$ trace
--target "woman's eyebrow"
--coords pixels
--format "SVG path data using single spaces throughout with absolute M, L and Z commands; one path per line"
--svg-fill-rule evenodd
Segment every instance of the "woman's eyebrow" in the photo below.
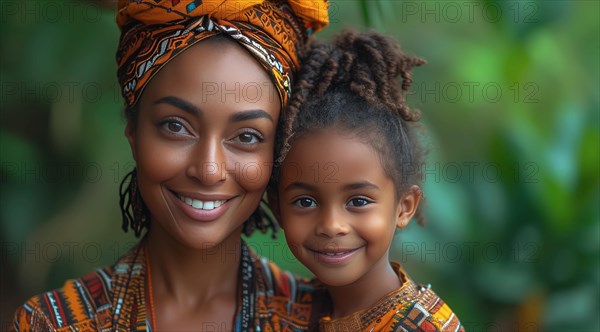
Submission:
M 191 103 L 185 100 L 178 97 L 172 96 L 166 96 L 161 98 L 154 102 L 155 105 L 160 104 L 168 104 L 172 106 L 176 107 L 184 111 L 193 115 L 202 115 L 202 111 Z
M 154 102 L 155 105 L 160 104 L 168 104 L 172 106 L 176 107 L 184 111 L 193 115 L 202 115 L 202 110 L 195 106 L 191 103 L 185 100 L 178 97 L 172 96 L 166 96 L 161 98 Z M 230 122 L 238 122 L 260 118 L 265 118 L 273 122 L 272 116 L 263 110 L 258 109 L 252 110 L 242 111 L 232 114 L 229 119 Z
M 265 118 L 273 122 L 272 116 L 263 110 L 257 109 L 255 110 L 250 110 L 237 112 L 231 115 L 229 119 L 230 122 L 238 122 L 255 119 L 261 118 Z

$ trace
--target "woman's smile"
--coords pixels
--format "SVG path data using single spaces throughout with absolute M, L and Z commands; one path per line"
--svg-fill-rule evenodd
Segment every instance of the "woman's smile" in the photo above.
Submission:
M 214 221 L 223 215 L 231 207 L 238 195 L 218 194 L 205 194 L 186 192 L 182 193 L 169 190 L 169 192 L 175 203 L 187 217 L 196 221 L 207 222 Z

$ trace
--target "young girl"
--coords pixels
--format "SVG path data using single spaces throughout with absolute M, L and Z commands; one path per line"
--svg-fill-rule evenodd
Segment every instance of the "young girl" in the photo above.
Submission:
M 313 44 L 302 71 L 284 120 L 283 132 L 278 143 L 279 164 L 274 171 L 270 195 L 276 200 L 274 204 L 291 250 L 328 288 L 333 302 L 333 310 L 320 321 L 320 331 L 459 331 L 464 329 L 448 306 L 430 288 L 417 285 L 407 276 L 398 264 L 389 262 L 389 251 L 396 229 L 405 227 L 418 210 L 421 195 L 418 170 L 420 152 L 414 136 L 412 124 L 420 116 L 409 111 L 404 99 L 411 83 L 410 68 L 424 64 L 423 60 L 404 55 L 393 41 L 375 32 L 362 34 L 346 31 L 336 37 L 331 45 Z M 403 78 L 400 86 L 396 80 L 399 74 Z

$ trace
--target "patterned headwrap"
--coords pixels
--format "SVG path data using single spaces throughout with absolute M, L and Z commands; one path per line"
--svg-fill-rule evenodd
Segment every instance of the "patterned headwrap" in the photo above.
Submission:
M 293 76 L 299 69 L 298 53 L 305 43 L 308 34 L 320 30 L 328 24 L 328 0 L 287 0 L 152 0 L 118 0 L 117 23 L 121 30 L 121 36 L 117 53 L 118 78 L 127 108 L 131 108 L 137 103 L 144 88 L 154 75 L 170 60 L 189 47 L 202 40 L 220 33 L 228 35 L 248 50 L 262 65 L 272 78 L 280 97 L 282 110 L 290 96 Z M 203 59 L 199 61 L 211 61 Z

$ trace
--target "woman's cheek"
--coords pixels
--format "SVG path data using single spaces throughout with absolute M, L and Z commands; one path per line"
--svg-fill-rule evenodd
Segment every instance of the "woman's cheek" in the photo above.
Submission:
M 185 171 L 185 166 L 187 158 L 187 154 L 174 147 L 163 144 L 154 144 L 154 146 L 147 145 L 140 146 L 140 150 L 138 154 L 137 163 L 140 172 L 143 172 L 148 178 L 156 180 L 160 182 L 170 179 L 176 175 Z
M 242 160 L 235 161 L 234 168 L 235 166 L 235 175 L 241 185 L 248 191 L 264 191 L 268 183 L 272 169 L 272 153 L 262 153 L 256 158 L 249 158 Z

